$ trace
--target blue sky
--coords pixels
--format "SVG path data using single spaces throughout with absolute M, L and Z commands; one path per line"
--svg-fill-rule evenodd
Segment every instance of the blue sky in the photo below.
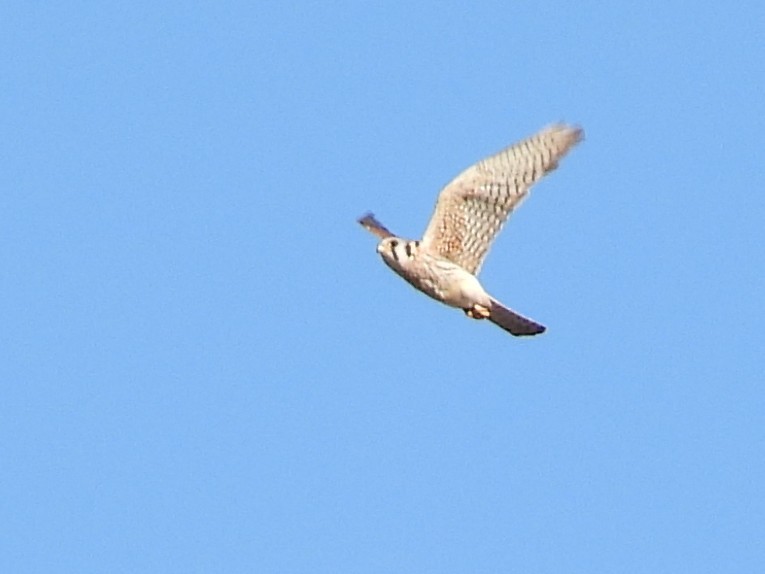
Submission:
M 625 3 L 368 3 L 140 2 L 4 3 L 0 9 L 0 128 L 0 317 L 0 570 L 6 572 L 541 573 L 756 572 L 765 569 L 764 274 L 765 10 L 761 2 L 638 5 Z M 549 326 L 541 337 L 519 340 L 419 295 L 384 267 L 355 218 L 369 209 L 400 235 L 419 237 L 441 186 L 473 162 L 559 119 L 582 125 L 588 136 L 511 219 L 485 263 L 481 280 L 499 299 Z

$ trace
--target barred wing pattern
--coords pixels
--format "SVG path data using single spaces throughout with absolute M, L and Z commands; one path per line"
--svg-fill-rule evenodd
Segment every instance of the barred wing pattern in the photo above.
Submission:
M 545 175 L 557 167 L 558 161 L 577 143 L 582 139 L 582 130 L 576 127 L 557 124 L 548 127 L 536 134 L 470 167 L 459 175 L 440 192 L 434 212 L 423 237 L 422 246 L 459 265 L 476 276 L 492 242 L 501 229 L 509 215 L 527 195 L 531 186 Z

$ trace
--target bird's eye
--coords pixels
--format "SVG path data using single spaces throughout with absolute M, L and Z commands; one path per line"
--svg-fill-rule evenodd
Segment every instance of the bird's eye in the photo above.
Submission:
M 398 253 L 396 249 L 399 243 L 399 241 L 394 239 L 390 241 L 389 246 L 390 246 L 389 251 L 390 255 L 394 260 L 398 262 L 399 261 L 399 257 Z

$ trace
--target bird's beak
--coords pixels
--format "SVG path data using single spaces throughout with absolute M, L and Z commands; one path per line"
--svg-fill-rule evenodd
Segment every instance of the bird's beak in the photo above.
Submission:
M 378 254 L 382 254 L 383 250 L 384 250 L 382 241 L 377 245 L 376 250 Z

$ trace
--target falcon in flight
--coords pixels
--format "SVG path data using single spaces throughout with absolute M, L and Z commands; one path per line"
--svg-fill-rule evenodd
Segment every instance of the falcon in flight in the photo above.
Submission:
M 544 332 L 544 326 L 507 308 L 486 292 L 477 277 L 488 250 L 509 215 L 528 194 L 532 185 L 557 166 L 560 159 L 583 138 L 583 130 L 557 123 L 468 168 L 442 189 L 437 200 L 434 213 L 421 240 L 410 240 L 395 236 L 369 212 L 357 221 L 380 239 L 376 250 L 389 267 L 418 290 L 447 305 L 461 309 L 472 319 L 487 319 L 515 336 L 535 335 Z

